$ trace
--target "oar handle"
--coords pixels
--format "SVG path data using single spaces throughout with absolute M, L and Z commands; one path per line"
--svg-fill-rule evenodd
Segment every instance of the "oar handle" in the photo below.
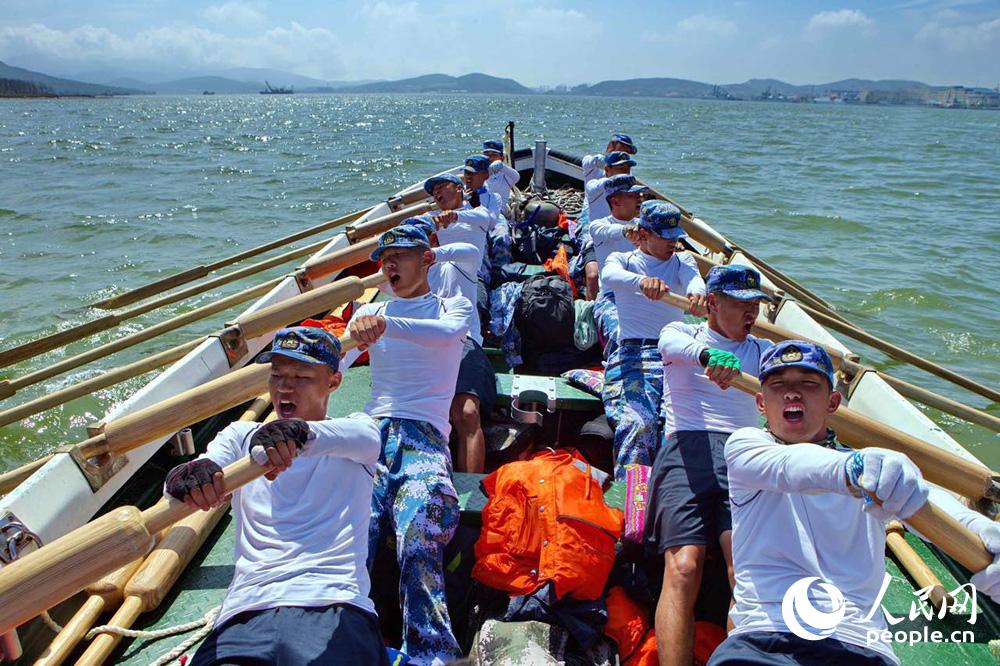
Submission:
M 979 536 L 974 533 L 933 503 L 929 502 L 908 518 L 906 522 L 955 560 L 973 573 L 981 571 L 994 562 L 994 555 L 987 550 Z

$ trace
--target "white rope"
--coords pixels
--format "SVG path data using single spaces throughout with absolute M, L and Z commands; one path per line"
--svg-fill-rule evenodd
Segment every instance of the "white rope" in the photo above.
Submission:
M 63 631 L 63 627 L 53 620 L 47 611 L 43 611 L 39 617 L 44 624 L 52 631 L 57 634 L 61 633 Z
M 206 636 L 212 631 L 215 620 L 221 610 L 221 605 L 209 610 L 202 618 L 190 622 L 161 629 L 149 631 L 128 629 L 112 625 L 101 625 L 90 630 L 86 635 L 86 639 L 91 639 L 100 634 L 105 633 L 132 638 L 155 639 L 188 632 L 200 628 L 198 632 L 155 661 L 151 666 L 162 666 L 173 661 L 183 654 L 192 646 Z

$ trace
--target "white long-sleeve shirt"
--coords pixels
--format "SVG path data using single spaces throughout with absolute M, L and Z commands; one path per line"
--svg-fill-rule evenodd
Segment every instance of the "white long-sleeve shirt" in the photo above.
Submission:
M 774 344 L 751 335 L 742 342 L 736 342 L 711 329 L 706 322 L 695 325 L 679 321 L 667 324 L 660 333 L 658 347 L 664 366 L 663 403 L 664 431 L 666 435 L 679 431 L 706 431 L 730 433 L 740 428 L 753 427 L 758 423 L 758 412 L 753 396 L 732 388 L 723 390 L 708 378 L 698 358 L 703 350 L 713 348 L 734 353 L 739 360 L 743 371 L 754 376 L 758 376 L 761 355 Z
M 634 222 L 634 220 L 623 221 L 611 215 L 591 221 L 587 229 L 593 243 L 599 271 L 603 270 L 609 256 L 615 252 L 629 252 L 635 249 L 635 244 L 625 238 L 624 232 L 626 227 Z M 599 273 L 599 292 L 605 291 L 600 280 Z
M 594 220 L 609 216 L 610 214 L 610 207 L 606 199 L 605 182 L 609 179 L 602 176 L 585 183 L 585 204 L 589 211 L 589 219 Z
M 490 163 L 490 175 L 486 182 L 486 186 L 489 191 L 499 196 L 503 204 L 507 204 L 513 188 L 519 181 L 520 175 L 517 170 L 500 161 Z
M 219 625 L 240 612 L 284 606 L 316 607 L 346 602 L 374 614 L 375 610 L 369 597 L 370 583 L 366 565 L 374 466 L 380 453 L 381 437 L 375 422 L 367 414 L 357 413 L 348 417 L 309 422 L 310 429 L 315 435 L 291 465 L 271 482 L 261 477 L 234 491 L 232 502 L 235 525 L 235 573 L 215 624 Z M 224 467 L 248 455 L 252 434 L 261 424 L 236 421 L 218 433 L 203 456 Z
M 481 197 L 481 205 L 474 208 L 467 203 L 460 209 L 456 209 L 457 221 L 451 224 L 446 228 L 437 229 L 437 236 L 440 244 L 445 245 L 455 243 L 468 243 L 474 245 L 482 258 L 486 253 L 488 233 L 496 223 L 493 213 L 484 204 L 483 197 Z
M 478 291 L 477 273 L 480 263 L 480 256 L 475 246 L 468 243 L 453 243 L 434 248 L 435 261 L 430 267 L 428 273 L 428 282 L 432 292 L 444 298 L 463 296 L 473 303 L 478 299 Z M 482 345 L 483 339 L 478 308 L 473 306 L 469 321 L 469 336 Z M 389 282 L 384 282 L 379 285 L 379 289 L 388 295 L 396 296 Z
M 679 295 L 705 294 L 705 285 L 693 259 L 689 255 L 674 253 L 669 260 L 661 260 L 636 249 L 626 253 L 611 253 L 601 273 L 602 287 L 613 291 L 619 318 L 619 340 L 638 338 L 658 339 L 661 331 L 667 323 L 682 320 L 684 313 L 678 308 L 659 301 L 651 301 L 644 296 L 638 286 L 645 277 L 655 277 L 663 280 L 672 292 Z
M 454 393 L 463 346 L 473 306 L 464 296 L 442 297 L 430 291 L 425 295 L 413 298 L 400 298 L 387 302 L 364 304 L 355 311 L 352 319 L 366 315 L 382 315 L 386 323 L 385 333 L 368 349 L 372 374 L 372 395 L 364 410 L 373 417 L 394 417 L 428 422 L 438 430 L 446 440 L 450 433 L 449 412 Z
M 845 600 L 845 614 L 832 633 L 832 638 L 877 651 L 898 663 L 889 643 L 867 641 L 868 631 L 879 632 L 887 627 L 881 608 L 865 621 L 876 600 L 884 580 L 885 524 L 863 511 L 863 502 L 849 494 L 843 467 L 848 450 L 835 450 L 812 444 L 780 445 L 769 432 L 756 428 L 741 428 L 730 436 L 725 446 L 733 526 L 733 555 L 736 586 L 734 592 L 735 605 L 730 612 L 735 627 L 730 635 L 755 631 L 791 631 L 782 617 L 782 604 L 785 594 L 796 580 L 815 576 L 838 587 Z M 826 614 L 834 610 L 828 593 L 814 583 L 809 589 L 810 606 Z
M 604 154 L 597 154 L 595 155 L 587 155 L 582 158 L 582 179 L 585 185 L 592 180 L 603 177 L 604 173 Z

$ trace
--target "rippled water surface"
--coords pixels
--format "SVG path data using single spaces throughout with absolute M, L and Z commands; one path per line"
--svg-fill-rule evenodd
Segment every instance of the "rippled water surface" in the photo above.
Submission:
M 531 97 L 331 96 L 214 96 L 0 101 L 0 348 L 6 348 L 100 315 L 85 305 L 192 265 L 204 263 L 368 205 L 477 151 L 482 139 L 500 138 L 505 121 L 516 120 L 518 146 L 543 137 L 551 147 L 575 153 L 602 149 L 612 128 L 629 132 L 639 144 L 637 173 L 733 238 L 835 304 L 868 330 L 991 386 L 1000 385 L 1000 304 L 1000 113 L 903 108 L 874 108 L 687 101 Z M 83 427 L 149 379 L 143 377 L 0 429 L 0 470 L 28 461 L 57 446 L 85 438 Z M 288 271 L 289 265 L 135 319 L 118 328 L 1 371 L 0 379 L 15 377 Z M 237 308 L 25 390 L 0 405 L 5 408 L 211 331 L 235 314 Z M 876 366 L 962 401 L 997 411 L 1000 406 L 850 342 Z M 933 411 L 945 429 L 995 467 L 1000 466 L 1000 437 Z

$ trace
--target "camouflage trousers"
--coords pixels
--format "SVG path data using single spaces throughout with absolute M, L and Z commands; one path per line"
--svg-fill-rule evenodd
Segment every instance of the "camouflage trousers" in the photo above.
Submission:
M 655 344 L 640 344 L 630 341 L 621 343 L 605 370 L 605 382 L 602 397 L 607 417 L 614 430 L 614 474 L 616 480 L 625 481 L 625 465 L 636 464 L 651 466 L 660 442 L 660 410 L 663 388 L 663 369 L 662 360 Z
M 458 526 L 459 514 L 457 494 L 451 479 L 451 460 L 447 442 L 433 426 L 421 421 L 393 418 L 376 419 L 382 435 L 382 451 L 376 468 L 369 535 L 368 567 L 370 571 L 376 554 L 391 530 L 395 534 L 396 552 L 401 573 L 400 594 L 404 629 L 402 649 L 414 665 L 442 664 L 462 656 L 453 633 L 446 603 L 443 569 L 444 550 Z
M 618 347 L 618 339 L 619 321 L 618 312 L 613 292 L 608 291 L 598 295 L 594 304 L 594 316 L 598 333 L 598 338 L 604 350 L 604 360 L 608 364 Z

